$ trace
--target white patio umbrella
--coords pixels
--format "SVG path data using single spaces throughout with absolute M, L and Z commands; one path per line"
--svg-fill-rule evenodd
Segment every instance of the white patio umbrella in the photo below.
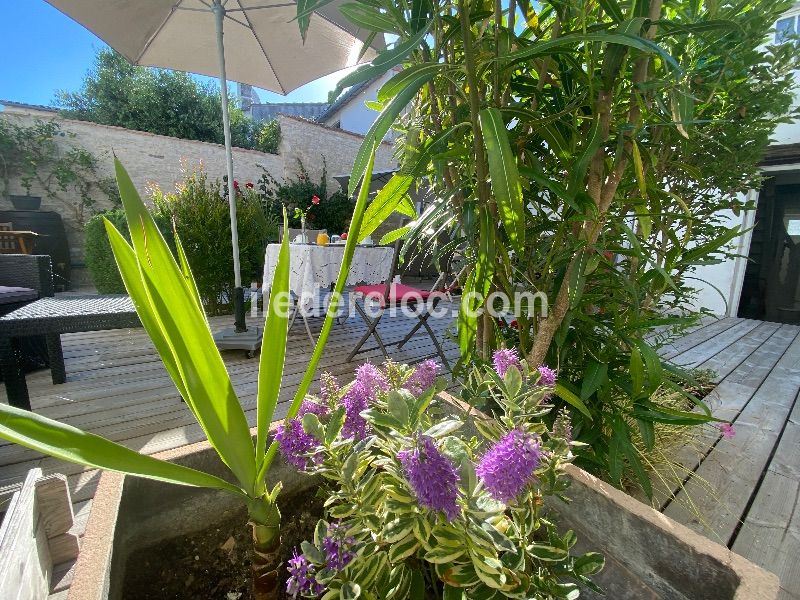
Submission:
M 167 68 L 218 77 L 220 84 L 226 154 L 235 284 L 235 328 L 217 336 L 218 346 L 226 348 L 258 349 L 261 331 L 248 332 L 245 325 L 243 294 L 240 269 L 227 85 L 229 79 L 283 94 L 287 93 L 311 81 L 359 62 L 359 54 L 370 33 L 349 23 L 338 10 L 345 0 L 335 0 L 322 7 L 312 15 L 304 42 L 295 19 L 297 2 L 281 0 L 45 0 L 87 28 L 124 56 L 131 64 Z M 382 37 L 377 35 L 360 59 L 369 62 L 384 45 Z

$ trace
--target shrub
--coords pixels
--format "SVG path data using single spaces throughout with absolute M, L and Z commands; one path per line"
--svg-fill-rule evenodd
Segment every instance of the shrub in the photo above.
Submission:
M 553 385 L 552 372 L 544 368 L 533 372 L 511 351 L 499 351 L 496 367 L 483 370 L 481 384 L 501 409 L 499 419 L 474 418 L 475 431 L 464 432 L 466 422 L 435 397 L 445 381 L 436 381 L 436 364 L 427 360 L 415 368 L 388 363 L 381 369 L 367 363 L 358 369 L 355 382 L 341 390 L 332 377 L 323 375 L 321 398 L 307 398 L 296 418 L 281 425 L 275 435 L 285 459 L 300 469 L 326 477 L 333 487 L 325 504 L 328 519 L 319 520 L 313 541 L 305 541 L 288 565 L 287 592 L 295 597 L 362 598 L 575 598 L 579 585 L 597 589 L 588 577 L 603 568 L 603 557 L 593 552 L 577 557 L 570 552 L 577 538 L 571 530 L 561 534 L 543 502 L 543 496 L 562 496 L 567 487 L 561 467 L 571 459 L 570 423 L 561 417 L 549 431 L 539 418 L 551 408 L 547 404 Z
M 307 227 L 311 229 L 326 229 L 330 235 L 339 234 L 347 230 L 356 202 L 340 190 L 328 196 L 327 181 L 327 167 L 323 156 L 322 174 L 318 182 L 313 181 L 303 163 L 298 159 L 299 174 L 294 178 L 286 178 L 283 182 L 279 182 L 265 170 L 256 186 L 261 197 L 265 212 L 274 217 L 281 215 L 284 205 L 288 209 L 290 227 L 300 227 L 300 219 L 296 217 L 294 209 L 298 208 L 302 211 L 307 211 Z M 317 205 L 310 204 L 312 196 L 317 196 L 323 200 Z
M 231 233 L 228 202 L 222 180 L 209 181 L 207 174 L 200 168 L 187 174 L 175 193 L 166 194 L 156 187 L 151 192 L 155 217 L 173 224 L 180 238 L 196 280 L 199 292 L 204 305 L 210 314 L 219 314 L 229 303 L 234 285 Z M 276 219 L 262 210 L 258 193 L 242 185 L 237 194 L 237 216 L 239 239 L 239 251 L 242 282 L 260 281 L 263 269 L 264 250 L 267 239 L 277 237 Z
M 129 235 L 124 211 L 120 209 L 115 209 L 96 214 L 90 218 L 85 227 L 85 262 L 93 284 L 100 294 L 120 294 L 126 291 L 110 246 L 104 224 L 103 218 L 107 218 L 129 241 Z
M 124 294 L 126 290 L 120 276 L 118 268 L 111 249 L 103 222 L 103 218 L 108 219 L 123 236 L 130 242 L 130 238 L 126 218 L 123 208 L 118 208 L 97 213 L 90 218 L 85 227 L 85 262 L 93 284 L 100 294 Z M 172 229 L 169 220 L 160 215 L 154 215 L 154 221 L 169 243 L 173 244 Z

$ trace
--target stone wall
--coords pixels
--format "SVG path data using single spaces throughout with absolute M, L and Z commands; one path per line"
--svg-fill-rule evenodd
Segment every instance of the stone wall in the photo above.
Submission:
M 327 165 L 328 179 L 328 188 L 331 193 L 340 187 L 332 177 L 340 175 L 350 175 L 354 159 L 363 140 L 361 135 L 322 125 L 299 117 L 278 116 L 281 132 L 280 154 L 283 158 L 286 177 L 296 176 L 298 172 L 298 159 L 302 162 L 313 180 L 322 176 L 323 156 Z M 374 168 L 375 172 L 390 170 L 396 167 L 396 163 L 393 159 L 393 148 L 389 143 L 382 143 L 378 149 Z
M 221 178 L 225 173 L 225 151 L 222 145 L 181 139 L 97 124 L 60 118 L 55 113 L 30 107 L 6 106 L 0 118 L 11 119 L 23 125 L 30 125 L 37 119 L 58 121 L 64 134 L 55 141 L 65 151 L 72 146 L 81 146 L 98 158 L 101 166 L 99 177 L 110 177 L 114 175 L 113 156 L 117 156 L 125 166 L 138 190 L 145 198 L 147 188 L 154 184 L 170 192 L 182 178 L 183 170 L 202 165 L 211 178 Z M 238 148 L 234 149 L 234 177 L 242 182 L 258 180 L 265 169 L 279 181 L 297 175 L 299 158 L 313 177 L 320 177 L 322 170 L 322 156 L 327 161 L 329 193 L 340 189 L 333 176 L 349 173 L 355 156 L 363 138 L 356 134 L 334 129 L 299 118 L 279 116 L 282 135 L 280 153 L 276 155 Z M 79 215 L 71 205 L 51 198 L 46 189 L 33 185 L 30 194 L 42 196 L 41 210 L 60 212 L 65 225 L 73 264 L 77 269 L 77 279 L 80 283 L 84 244 L 83 221 L 91 215 Z M 376 159 L 375 171 L 393 169 L 392 147 L 382 143 Z M 8 194 L 26 194 L 19 179 L 11 178 Z M 95 210 L 110 208 L 110 202 L 101 195 L 96 198 Z M 13 208 L 7 197 L 0 197 L 0 210 Z

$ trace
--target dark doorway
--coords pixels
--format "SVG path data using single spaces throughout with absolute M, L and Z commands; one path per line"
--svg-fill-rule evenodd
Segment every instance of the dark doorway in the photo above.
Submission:
M 755 227 L 753 231 L 748 263 L 745 273 L 739 309 L 739 316 L 783 323 L 800 323 L 800 183 L 783 184 L 780 178 L 767 180 L 759 196 Z

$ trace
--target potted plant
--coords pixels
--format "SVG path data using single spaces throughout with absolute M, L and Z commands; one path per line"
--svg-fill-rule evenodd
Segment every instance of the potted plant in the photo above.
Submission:
M 9 198 L 14 208 L 18 210 L 38 210 L 41 205 L 41 196 L 33 196 L 29 195 L 30 189 L 26 189 L 27 195 L 9 195 Z
M 523 597 L 556 598 L 596 597 L 593 581 L 615 599 L 653 598 L 777 599 L 778 578 L 572 466 L 570 419 L 561 413 L 550 428 L 540 423 L 553 385 L 549 370 L 531 369 L 511 352 L 504 352 L 492 367 L 482 368 L 480 387 L 496 404 L 500 418 L 494 419 L 442 391 L 431 361 L 412 367 L 388 363 L 381 368 L 365 364 L 352 384 L 341 387 L 330 376 L 323 376 L 319 395 L 307 397 L 298 416 L 272 425 L 284 461 L 275 462 L 272 476 L 284 482 L 286 498 L 296 498 L 306 489 L 324 489 L 325 514 L 319 508 L 304 541 L 298 541 L 280 574 L 287 597 L 358 598 L 484 598 Z M 100 483 L 70 595 L 71 600 L 116 599 L 135 589 L 136 576 L 158 579 L 158 573 L 179 568 L 181 555 L 161 569 L 146 564 L 147 558 L 185 544 L 193 555 L 193 544 L 163 540 L 197 526 L 198 519 L 213 528 L 232 503 L 225 495 L 188 489 L 179 495 L 163 493 L 177 488 L 158 482 L 105 473 Z M 224 471 L 208 443 L 166 452 L 160 457 L 207 471 Z

